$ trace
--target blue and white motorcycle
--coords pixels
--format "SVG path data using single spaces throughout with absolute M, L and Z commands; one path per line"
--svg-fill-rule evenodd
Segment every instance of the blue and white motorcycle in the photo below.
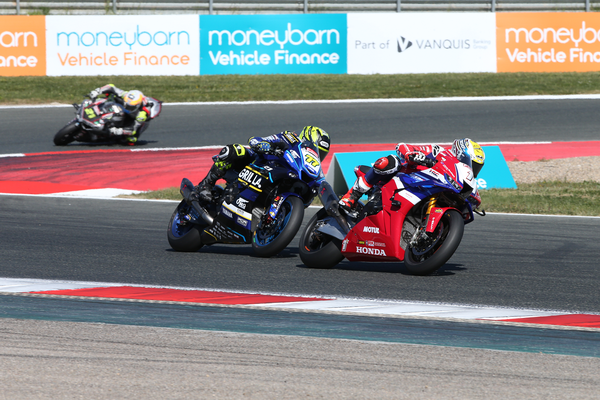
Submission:
M 183 199 L 174 212 L 168 226 L 168 240 L 172 248 L 177 251 L 196 251 L 203 246 L 217 243 L 240 244 L 252 244 L 255 254 L 262 257 L 270 257 L 278 254 L 290 243 L 300 228 L 304 214 L 304 209 L 310 205 L 317 193 L 319 186 L 324 180 L 318 149 L 311 143 L 295 141 L 284 151 L 280 150 L 258 155 L 257 159 L 240 171 L 229 170 L 223 179 L 227 182 L 224 188 L 217 185 L 212 192 L 213 201 L 207 202 L 200 200 L 194 191 L 194 185 L 187 178 L 183 179 L 180 188 Z

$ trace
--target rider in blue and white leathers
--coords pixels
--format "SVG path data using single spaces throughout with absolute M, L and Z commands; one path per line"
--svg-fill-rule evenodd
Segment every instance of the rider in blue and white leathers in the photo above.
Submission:
M 196 186 L 196 191 L 200 199 L 204 201 L 212 201 L 211 191 L 218 180 L 224 176 L 227 171 L 232 168 L 237 171 L 239 171 L 254 160 L 258 153 L 267 153 L 275 149 L 286 150 L 293 143 L 300 141 L 310 141 L 314 143 L 319 150 L 321 161 L 325 158 L 329 150 L 330 142 L 329 134 L 320 128 L 312 126 L 305 126 L 299 135 L 291 131 L 284 131 L 280 133 L 264 137 L 251 137 L 248 142 L 249 146 L 244 146 L 240 144 L 231 144 L 222 148 L 219 154 L 212 157 L 214 163 L 205 178 Z

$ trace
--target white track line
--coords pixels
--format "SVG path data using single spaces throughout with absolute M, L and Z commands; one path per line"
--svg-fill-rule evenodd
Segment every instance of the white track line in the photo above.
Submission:
M 481 101 L 520 101 L 543 100 L 596 100 L 600 99 L 600 94 L 579 94 L 577 95 L 535 95 L 515 96 L 459 97 L 412 98 L 372 99 L 350 99 L 328 100 L 294 100 L 272 101 L 243 101 L 221 102 L 181 102 L 163 103 L 164 106 L 207 105 L 205 106 L 220 105 L 286 105 L 309 104 L 342 104 L 365 103 L 416 103 L 439 102 L 458 102 Z M 40 105 L 12 105 L 0 106 L 0 109 L 41 108 L 57 108 L 72 107 L 72 104 L 44 104 Z

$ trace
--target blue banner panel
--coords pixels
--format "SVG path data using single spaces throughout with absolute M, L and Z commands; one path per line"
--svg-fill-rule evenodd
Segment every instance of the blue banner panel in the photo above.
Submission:
M 347 23 L 346 14 L 304 14 L 300 15 L 200 15 L 200 75 L 235 74 L 345 74 L 347 70 Z
M 354 153 L 335 153 L 327 174 L 327 179 L 337 193 L 344 192 L 353 185 L 356 178 L 354 171 L 355 165 L 365 165 L 372 166 L 377 159 L 388 155 L 394 153 L 393 148 L 389 151 L 356 152 Z M 503 155 L 498 146 L 483 146 L 486 155 L 485 164 L 477 177 L 478 189 L 505 188 L 517 189 L 517 187 Z M 343 177 L 343 181 L 338 183 L 339 177 Z

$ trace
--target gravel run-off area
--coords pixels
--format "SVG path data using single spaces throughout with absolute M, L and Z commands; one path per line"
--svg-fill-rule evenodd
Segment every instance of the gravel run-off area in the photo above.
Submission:
M 583 157 L 534 161 L 530 162 L 514 161 L 507 162 L 514 179 L 518 183 L 532 183 L 544 181 L 557 181 L 578 182 L 591 181 L 600 182 L 600 157 Z

